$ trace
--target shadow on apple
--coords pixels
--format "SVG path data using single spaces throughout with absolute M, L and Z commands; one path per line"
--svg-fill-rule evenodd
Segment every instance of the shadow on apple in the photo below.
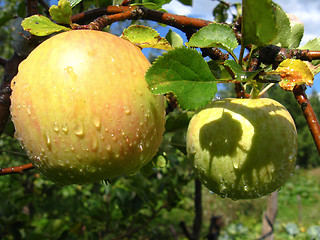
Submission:
M 230 103 L 225 104 L 222 100 L 221 104 L 214 103 L 208 108 L 223 108 L 223 113 L 221 117 L 206 124 L 200 129 L 199 137 L 200 147 L 209 152 L 210 156 L 207 169 L 208 187 L 212 190 L 217 187 L 215 181 L 225 181 L 225 184 L 231 186 L 233 192 L 239 196 L 239 190 L 245 189 L 246 193 L 239 198 L 253 198 L 268 194 L 280 188 L 281 186 L 293 172 L 295 164 L 296 144 L 296 137 L 292 123 L 285 117 L 275 113 L 284 109 L 280 107 L 270 104 L 255 108 L 250 108 L 244 104 Z M 239 114 L 249 121 L 252 126 L 249 130 L 244 128 L 241 122 L 233 117 L 233 113 Z

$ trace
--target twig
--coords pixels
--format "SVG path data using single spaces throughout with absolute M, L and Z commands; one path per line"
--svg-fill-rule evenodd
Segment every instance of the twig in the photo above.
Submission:
M 114 15 L 119 13 L 130 12 L 126 13 L 127 19 L 138 18 L 138 17 L 145 20 L 149 20 L 168 25 L 172 26 L 185 32 L 186 33 L 194 30 L 195 29 L 199 29 L 213 22 L 210 21 L 178 15 L 154 10 L 150 9 L 140 6 L 135 7 L 121 6 L 122 7 L 114 6 L 110 6 L 103 9 L 98 9 L 94 11 L 90 11 L 72 16 L 72 21 L 76 23 L 82 22 L 84 19 L 89 20 L 90 18 L 99 17 L 99 28 L 103 28 L 110 24 L 111 15 L 110 14 Z M 123 15 L 120 14 L 112 18 L 113 22 L 118 21 L 124 20 Z M 100 18 L 98 14 L 109 15 L 108 17 L 104 16 Z M 116 19 L 119 17 L 119 20 Z
M 141 15 L 143 13 L 139 12 L 142 11 L 138 8 L 134 8 L 130 10 L 112 15 L 103 15 L 103 16 L 96 19 L 94 21 L 87 25 L 78 25 L 80 26 L 75 25 L 74 29 L 84 29 L 97 30 L 101 30 L 103 29 L 114 22 L 132 19 L 134 19 Z
M 27 170 L 29 170 L 34 169 L 34 165 L 33 167 L 32 163 L 27 164 L 14 167 L 5 168 L 1 168 L 0 171 L 0 175 L 13 174 L 18 173 L 20 174 Z
M 319 122 L 311 105 L 309 101 L 305 92 L 305 88 L 307 88 L 303 85 L 299 85 L 301 86 L 296 86 L 293 91 L 295 97 L 300 106 L 303 113 L 305 117 L 312 135 L 319 154 L 320 154 L 320 127 Z

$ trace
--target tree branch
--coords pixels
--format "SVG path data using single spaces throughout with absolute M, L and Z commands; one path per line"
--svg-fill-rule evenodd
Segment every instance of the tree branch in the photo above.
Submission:
M 293 91 L 295 97 L 300 106 L 303 113 L 305 117 L 312 135 L 316 146 L 319 153 L 320 155 L 320 127 L 319 122 L 311 105 L 309 101 L 305 92 L 305 86 L 303 85 L 299 85 L 301 86 L 296 86 Z
M 95 20 L 99 22 L 98 28 L 93 22 L 88 25 L 92 24 L 96 26 L 91 29 L 102 29 L 110 24 L 110 22 L 121 21 L 126 19 L 139 18 L 146 20 L 150 20 L 172 26 L 185 32 L 189 32 L 195 29 L 199 29 L 213 22 L 210 21 L 178 15 L 154 10 L 150 9 L 140 6 L 135 7 L 121 6 L 110 6 L 106 8 L 93 10 L 72 16 L 71 20 L 76 23 L 80 23 L 85 20 L 94 19 L 95 17 L 99 17 Z M 126 12 L 130 12 L 125 15 L 130 18 L 124 18 L 124 15 L 118 14 Z M 98 16 L 102 14 L 105 16 L 100 17 Z M 110 17 L 115 14 L 117 16 Z
M 14 174 L 18 173 L 20 174 L 27 170 L 29 170 L 34 169 L 34 165 L 33 167 L 32 163 L 30 163 L 28 164 L 22 165 L 14 167 L 4 168 L 0 168 L 0 175 Z

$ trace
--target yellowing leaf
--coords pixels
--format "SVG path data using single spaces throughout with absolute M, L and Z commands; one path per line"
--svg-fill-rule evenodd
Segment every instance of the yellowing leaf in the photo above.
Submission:
M 29 32 L 34 35 L 39 36 L 46 36 L 56 32 L 72 30 L 69 28 L 67 28 L 61 25 L 59 25 L 53 22 L 48 18 L 44 16 L 40 15 L 33 15 L 29 17 L 24 19 L 21 24 L 24 30 Z
M 291 59 L 287 59 L 280 63 L 280 64 L 276 70 L 276 72 L 280 75 L 281 79 L 281 81 L 279 84 L 280 87 L 287 91 L 292 91 L 295 86 L 298 85 L 305 84 L 312 87 L 313 83 L 314 75 L 306 62 L 299 60 Z
M 174 49 L 173 48 L 168 41 L 164 38 L 160 37 L 159 33 L 155 30 L 149 27 L 142 26 L 138 25 L 132 25 L 123 31 L 121 38 L 125 39 L 131 42 L 137 46 L 141 48 L 154 48 L 166 50 L 169 50 Z

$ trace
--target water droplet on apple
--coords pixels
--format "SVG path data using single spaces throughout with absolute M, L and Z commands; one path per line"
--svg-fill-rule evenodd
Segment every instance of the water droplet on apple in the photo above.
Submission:
M 53 129 L 56 133 L 57 132 L 59 131 L 59 127 L 57 122 L 56 121 L 53 125 Z
M 141 153 L 143 150 L 143 145 L 141 144 L 139 144 L 138 147 Z
M 131 112 L 129 108 L 128 107 L 124 107 L 124 110 L 125 114 L 129 115 Z
M 233 165 L 234 168 L 237 169 L 239 168 L 239 166 L 238 162 L 234 162 Z
M 63 161 L 59 159 L 58 161 L 58 165 L 63 166 L 65 165 Z
M 109 144 L 106 145 L 106 150 L 109 151 L 111 150 L 111 145 Z
M 51 150 L 51 140 L 49 135 L 47 134 L 46 133 L 45 138 L 46 144 L 49 150 L 50 148 Z
M 101 126 L 101 121 L 99 117 L 93 117 L 93 123 L 97 130 L 99 130 Z
M 79 137 L 83 137 L 84 135 L 84 131 L 83 126 L 80 122 L 80 124 L 77 124 L 74 129 L 74 134 Z
M 68 133 L 68 129 L 67 124 L 64 123 L 62 126 L 62 130 L 66 135 Z
M 30 104 L 26 109 L 28 115 L 30 116 L 31 115 L 31 111 Z

